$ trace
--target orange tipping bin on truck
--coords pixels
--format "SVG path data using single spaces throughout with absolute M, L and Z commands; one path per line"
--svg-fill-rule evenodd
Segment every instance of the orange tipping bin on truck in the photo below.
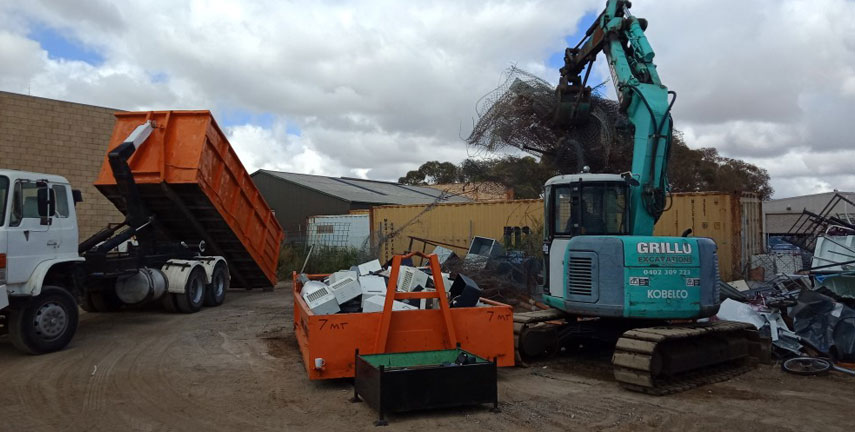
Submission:
M 145 204 L 155 215 L 159 234 L 169 239 L 191 243 L 206 242 L 208 254 L 224 256 L 229 263 L 233 286 L 247 288 L 275 286 L 279 249 L 285 233 L 209 111 L 158 111 L 154 112 L 120 112 L 115 114 L 116 122 L 95 187 L 121 211 L 125 211 L 125 204 L 114 179 L 106 154 L 119 145 L 138 126 L 149 120 L 155 121 L 155 130 L 128 161 Z
M 453 338 L 465 350 L 491 361 L 495 359 L 499 367 L 514 366 L 513 313 L 511 306 L 486 299 L 480 299 L 487 306 L 449 308 L 453 331 L 447 331 L 443 309 L 409 310 L 394 311 L 385 307 L 383 312 L 361 313 L 341 313 L 326 315 L 314 315 L 301 295 L 302 286 L 295 271 L 293 277 L 294 329 L 307 373 L 310 380 L 354 377 L 355 353 L 358 348 L 360 354 L 372 354 L 439 350 L 455 347 L 449 339 Z M 396 297 L 404 295 L 426 299 L 427 292 L 409 293 L 397 292 Z M 327 275 L 308 275 L 309 279 L 316 280 L 324 279 Z M 396 281 L 396 272 L 389 278 Z M 395 256 L 396 261 L 403 257 Z

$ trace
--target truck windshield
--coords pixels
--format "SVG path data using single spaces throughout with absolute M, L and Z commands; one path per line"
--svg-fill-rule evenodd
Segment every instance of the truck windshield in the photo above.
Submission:
M 9 179 L 4 176 L 0 176 L 0 226 L 3 226 L 5 221 L 5 212 L 9 187 Z
M 554 231 L 556 235 L 627 235 L 627 214 L 626 210 L 627 194 L 627 187 L 623 184 L 611 183 L 586 183 L 557 186 L 554 190 Z

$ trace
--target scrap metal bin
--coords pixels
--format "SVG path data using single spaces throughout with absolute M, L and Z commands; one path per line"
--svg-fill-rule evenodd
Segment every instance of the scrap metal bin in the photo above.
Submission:
M 228 261 L 232 278 L 243 288 L 268 287 L 275 285 L 280 245 L 284 237 L 284 232 L 225 136 L 209 111 L 155 111 L 151 112 L 118 112 L 111 139 L 95 185 L 120 211 L 125 212 L 125 200 L 113 176 L 107 153 L 118 146 L 138 125 L 154 120 L 155 129 L 128 162 L 145 204 L 156 216 L 156 225 L 160 236 L 173 241 L 185 241 L 189 244 L 204 240 L 213 254 L 224 256 Z
M 312 380 L 355 377 L 355 353 L 376 354 L 375 349 L 383 316 L 383 312 L 365 313 L 342 313 L 327 315 L 314 315 L 300 294 L 302 286 L 293 272 L 294 329 L 308 377 Z M 499 367 L 514 366 L 513 315 L 511 306 L 482 298 L 488 306 L 452 308 L 450 312 L 457 339 L 463 349 L 480 357 L 490 359 L 495 358 Z M 393 311 L 386 345 L 388 353 L 440 350 L 455 346 L 444 331 L 444 319 L 441 310 L 437 309 Z M 309 275 L 309 279 L 320 280 L 328 275 Z
M 479 357 L 459 349 L 385 354 L 361 355 L 357 352 L 355 357 L 356 373 L 354 380 L 354 403 L 361 398 L 380 414 L 376 425 L 385 425 L 385 413 L 437 408 L 444 408 L 491 403 L 494 411 L 498 411 L 497 376 L 497 364 Z M 464 355 L 467 361 L 457 362 Z

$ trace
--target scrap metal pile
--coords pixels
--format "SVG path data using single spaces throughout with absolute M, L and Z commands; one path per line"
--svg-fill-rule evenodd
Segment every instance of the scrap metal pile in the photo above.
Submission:
M 835 215 L 831 212 L 843 201 L 855 206 L 843 196 L 836 194 L 821 213 L 813 213 L 806 210 L 785 240 L 797 248 L 787 253 L 779 252 L 752 257 L 754 262 L 752 271 L 755 281 L 737 281 L 731 284 L 723 284 L 721 294 L 725 298 L 717 318 L 750 323 L 771 338 L 775 352 L 782 360 L 784 369 L 795 373 L 812 374 L 832 369 L 855 375 L 855 283 L 855 225 L 848 218 Z M 771 256 L 774 261 L 763 261 Z M 773 265 L 757 266 L 768 262 Z M 842 363 L 846 364 L 845 368 L 837 366 Z
M 851 211 L 855 211 L 855 203 L 840 194 L 835 194 L 818 214 L 805 209 L 786 235 L 767 253 L 752 256 L 748 271 L 749 279 L 759 281 L 770 281 L 782 274 L 810 274 L 818 285 L 822 285 L 834 294 L 855 304 L 855 224 L 851 217 Z
M 588 165 L 598 172 L 617 172 L 628 169 L 631 164 L 632 150 L 631 135 L 625 127 L 628 123 L 624 115 L 620 113 L 618 103 L 596 95 L 591 95 L 590 121 L 570 126 L 562 126 L 555 120 L 559 100 L 555 92 L 555 86 L 519 68 L 512 67 L 507 70 L 502 84 L 479 101 L 476 110 L 479 118 L 467 140 L 470 146 L 484 149 L 491 153 L 506 147 L 513 147 L 537 155 L 554 159 L 557 168 L 571 172 L 580 172 L 583 165 Z
M 468 252 L 462 259 L 450 249 L 437 245 L 432 253 L 437 255 L 442 269 L 443 284 L 447 293 L 450 307 L 470 307 L 482 305 L 478 299 L 484 298 L 522 307 L 533 303 L 531 296 L 539 282 L 537 278 L 541 271 L 540 261 L 517 251 L 506 251 L 500 243 L 493 239 L 475 236 Z M 312 312 L 319 315 L 341 313 L 378 312 L 383 310 L 391 270 L 390 266 L 381 266 L 378 259 L 332 273 L 324 281 L 312 280 L 305 273 L 297 276 L 303 286 L 302 295 Z M 410 260 L 400 267 L 396 285 L 399 292 L 435 291 L 436 284 L 428 266 L 417 265 Z M 393 310 L 432 309 L 440 308 L 435 299 L 413 299 L 393 302 Z

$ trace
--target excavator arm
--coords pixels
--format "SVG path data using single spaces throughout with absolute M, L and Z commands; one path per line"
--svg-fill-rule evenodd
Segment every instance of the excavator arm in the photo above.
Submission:
M 668 190 L 667 167 L 672 137 L 672 120 L 669 112 L 677 95 L 662 84 L 653 61 L 655 54 L 644 33 L 647 26 L 646 20 L 632 16 L 629 11 L 631 4 L 628 0 L 608 0 L 605 9 L 586 32 L 585 36 L 575 47 L 566 49 L 558 87 L 559 105 L 556 121 L 571 126 L 585 121 L 590 105 L 590 88 L 586 85 L 594 60 L 601 51 L 605 54 L 622 111 L 633 127 L 633 159 L 631 175 L 636 181 L 630 181 L 630 235 L 652 235 L 654 225 L 665 208 L 665 201 Z

